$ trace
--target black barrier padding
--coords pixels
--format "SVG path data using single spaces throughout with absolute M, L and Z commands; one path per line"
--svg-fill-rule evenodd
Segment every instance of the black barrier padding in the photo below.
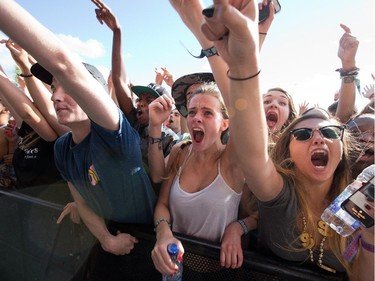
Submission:
M 0 264 L 0 280 L 14 281 L 43 280 L 63 281 L 70 280 L 78 281 L 91 279 L 81 271 L 91 265 L 85 263 L 96 241 L 85 226 L 73 224 L 68 217 L 59 226 L 55 223 L 64 206 L 64 201 L 69 202 L 69 195 L 58 189 L 45 190 L 41 187 L 26 191 L 16 192 L 0 189 L 0 251 L 1 255 Z M 221 267 L 219 263 L 220 248 L 217 244 L 175 233 L 176 237 L 181 240 L 185 248 L 183 280 L 188 281 L 210 280 L 221 281 L 243 280 L 286 281 L 302 280 L 313 281 L 327 280 L 338 281 L 344 280 L 344 276 L 325 272 L 314 265 L 310 266 L 287 262 L 272 255 L 249 250 L 244 251 L 244 263 L 240 269 L 226 269 Z M 155 242 L 155 235 L 150 226 L 133 225 L 129 224 L 125 227 L 136 237 L 142 241 L 149 263 L 138 264 L 135 275 L 134 268 L 124 267 L 129 272 L 124 272 L 125 280 L 146 281 L 142 277 L 142 272 L 153 266 L 150 261 L 150 252 Z M 59 198 L 53 198 L 55 194 Z M 156 281 L 161 281 L 158 277 Z

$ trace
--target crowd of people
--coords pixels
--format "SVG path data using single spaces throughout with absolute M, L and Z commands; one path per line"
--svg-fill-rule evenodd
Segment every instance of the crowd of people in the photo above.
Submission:
M 350 281 L 374 280 L 374 227 L 362 227 L 349 237 L 342 237 L 321 220 L 320 216 L 327 206 L 366 168 L 374 164 L 374 85 L 365 85 L 363 94 L 370 100 L 364 109 L 357 109 L 356 100 L 359 68 L 356 59 L 359 42 L 348 26 L 341 24 L 342 32 L 337 52 L 342 65 L 338 70 L 342 82 L 334 101 L 329 108 L 310 107 L 307 101 L 296 108 L 291 94 L 280 85 L 260 93 L 261 69 L 261 49 L 274 18 L 274 4 L 269 4 L 269 16 L 264 22 L 258 23 L 258 11 L 265 8 L 267 2 L 217 0 L 208 9 L 198 0 L 170 0 L 171 5 L 202 47 L 202 53 L 210 65 L 212 72 L 189 73 L 175 80 L 167 68 L 155 69 L 155 80 L 146 85 L 129 85 L 122 55 L 122 30 L 114 12 L 102 0 L 92 0 L 96 18 L 113 32 L 111 73 L 107 80 L 95 66 L 80 61 L 62 45 L 54 34 L 13 0 L 0 1 L 0 28 L 9 38 L 0 41 L 10 52 L 18 68 L 18 85 L 12 82 L 0 66 L 0 187 L 14 190 L 37 186 L 60 185 L 70 193 L 71 198 L 58 220 L 58 224 L 69 215 L 74 223 L 84 223 L 98 241 L 77 276 L 77 280 L 124 280 L 123 272 L 132 272 L 131 280 L 161 280 L 161 274 L 173 275 L 177 269 L 167 252 L 167 244 L 178 244 L 180 260 L 184 254 L 183 244 L 174 236 L 176 232 L 220 244 L 220 263 L 223 268 L 240 268 L 243 263 L 243 250 L 248 246 L 249 232 L 255 233 L 256 241 L 251 241 L 259 251 L 272 253 L 288 261 L 313 264 L 332 273 L 345 273 Z M 155 231 L 156 243 L 152 249 L 132 233 L 129 224 L 143 225 Z M 349 261 L 343 254 L 355 241 L 355 236 L 358 241 L 355 258 Z M 215 280 L 215 272 L 201 272 L 210 280 Z M 149 271 L 136 270 L 141 265 L 153 265 Z M 196 271 L 194 264 L 186 263 L 186 270 Z M 369 203 L 373 217 L 373 199 Z M 164 83 L 171 88 L 171 93 L 164 87 Z

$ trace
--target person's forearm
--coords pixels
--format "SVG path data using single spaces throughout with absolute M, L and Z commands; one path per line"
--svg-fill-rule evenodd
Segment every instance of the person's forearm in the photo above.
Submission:
M 100 88 L 100 83 L 96 81 L 83 65 L 67 48 L 58 37 L 40 23 L 29 13 L 16 2 L 11 0 L 0 1 L 0 29 L 16 42 L 30 54 L 60 82 L 66 92 L 76 101 L 91 120 L 103 127 L 110 130 L 117 130 L 119 127 L 119 115 L 115 104 L 105 92 L 104 88 Z
M 46 141 L 54 141 L 58 137 L 54 130 L 50 126 L 47 121 L 38 109 L 34 106 L 33 102 L 6 77 L 4 73 L 0 72 L 0 90 L 1 94 L 11 106 L 14 111 L 18 114 L 20 118 L 30 126 Z
M 82 220 L 90 231 L 94 237 L 96 237 L 102 245 L 107 237 L 111 235 L 106 226 L 104 219 L 96 214 L 91 208 L 89 208 L 83 199 L 79 194 L 77 190 L 76 190 L 70 182 L 68 185 L 75 203 L 77 207 L 78 212 Z
M 170 213 L 168 207 L 164 203 L 160 203 L 158 202 L 155 208 L 154 219 L 155 226 L 156 238 L 158 240 L 168 236 L 173 236 L 171 228 L 171 222 Z
M 154 183 L 160 183 L 165 175 L 165 164 L 163 151 L 161 146 L 161 142 L 152 143 L 152 141 L 149 141 L 148 148 L 148 163 L 150 170 L 150 177 Z M 161 138 L 161 125 L 149 125 L 149 138 L 155 138 L 153 139 Z
M 341 86 L 339 92 L 339 98 L 335 117 L 338 118 L 342 123 L 346 123 L 354 113 L 355 112 L 356 88 L 355 80 L 351 82 L 347 83 L 344 79 L 342 79 Z
M 214 43 L 208 39 L 203 33 L 201 29 L 201 25 L 204 19 L 202 13 L 204 7 L 201 1 L 199 6 L 194 6 L 194 9 L 184 10 L 176 10 L 180 17 L 183 22 L 186 26 L 193 34 L 199 43 L 202 49 L 207 49 L 213 47 Z M 229 82 L 227 76 L 226 78 L 227 65 L 219 55 L 215 55 L 207 58 L 209 63 L 216 82 L 220 90 L 223 97 L 225 103 L 228 104 L 229 100 Z
M 361 237 L 359 242 L 360 248 L 357 256 L 354 262 L 353 267 L 353 276 L 358 276 L 357 280 L 364 281 L 374 281 L 374 254 L 373 250 L 374 244 L 374 237 L 373 228 L 369 230 L 361 230 Z M 363 246 L 363 243 L 367 244 L 367 248 Z M 368 247 L 372 245 L 372 252 Z
M 133 110 L 134 106 L 131 97 L 131 93 L 129 88 L 127 84 L 126 70 L 122 55 L 122 32 L 120 27 L 114 30 L 113 33 L 112 58 L 112 80 L 113 86 L 117 100 L 121 109 L 125 114 L 129 114 Z
M 352 76 L 347 78 L 342 78 L 341 85 L 339 92 L 339 96 L 337 108 L 336 112 L 336 116 L 342 123 L 346 123 L 355 112 L 356 88 L 356 81 Z M 356 69 L 355 60 L 354 58 L 349 61 L 342 61 L 342 65 L 341 72 L 348 72 L 352 71 Z

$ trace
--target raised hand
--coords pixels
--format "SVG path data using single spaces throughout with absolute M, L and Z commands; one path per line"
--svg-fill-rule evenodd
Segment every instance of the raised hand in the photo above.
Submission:
M 5 45 L 9 50 L 13 59 L 20 67 L 25 65 L 29 66 L 30 65 L 31 67 L 31 64 L 29 60 L 29 56 L 27 52 L 24 50 L 17 44 L 11 39 L 7 39 L 9 40 L 2 40 L 0 41 L 1 43 L 5 43 Z
M 112 31 L 120 27 L 120 25 L 117 19 L 113 13 L 112 13 L 111 9 L 100 0 L 90 0 L 99 8 L 95 9 L 96 16 L 98 20 L 101 24 L 105 23 Z
M 304 101 L 303 102 L 299 104 L 299 116 L 303 114 L 309 107 L 309 104 L 306 100 Z
M 259 50 L 258 19 L 258 7 L 256 1 L 233 1 L 224 0 L 220 1 L 215 1 L 213 16 L 205 16 L 205 22 L 202 26 L 202 31 L 208 39 L 215 42 L 215 46 L 221 56 L 227 63 L 230 69 L 234 66 L 246 66 L 254 57 L 254 50 Z M 258 65 L 253 65 L 249 68 L 258 69 Z M 229 2 L 235 2 L 235 6 L 231 6 Z
M 173 98 L 169 96 L 164 94 L 153 101 L 149 104 L 149 124 L 152 125 L 161 125 L 168 118 L 171 111 L 172 111 L 174 102 Z
M 363 96 L 369 99 L 373 99 L 375 96 L 375 86 L 374 84 L 370 84 L 365 86 L 364 87 L 362 93 Z
M 158 69 L 159 68 L 155 67 L 155 83 L 159 85 L 162 85 L 163 81 L 163 71 Z
M 356 37 L 351 34 L 351 32 L 350 28 L 343 24 L 340 24 L 341 27 L 345 32 L 340 39 L 338 53 L 338 57 L 341 59 L 342 63 L 342 68 L 345 70 L 352 70 L 356 65 L 355 57 L 358 49 L 359 42 Z
M 259 24 L 259 31 L 260 35 L 266 36 L 267 33 L 273 22 L 275 13 L 275 9 L 272 1 L 271 0 L 269 7 L 269 17 L 265 20 Z M 263 0 L 263 2 L 258 4 L 259 10 L 266 8 L 267 0 Z
M 174 83 L 173 76 L 165 67 L 161 67 L 161 68 L 163 71 L 163 79 L 168 86 L 172 87 L 173 83 Z

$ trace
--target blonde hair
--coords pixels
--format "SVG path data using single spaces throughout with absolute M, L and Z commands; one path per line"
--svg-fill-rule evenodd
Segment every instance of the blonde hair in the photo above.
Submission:
M 229 119 L 229 115 L 223 99 L 221 93 L 218 88 L 215 82 L 204 82 L 198 88 L 194 89 L 196 90 L 192 93 L 190 101 L 193 98 L 198 95 L 209 95 L 214 97 L 218 99 L 220 104 L 220 111 L 222 115 L 223 119 Z M 193 142 L 190 140 L 185 140 L 181 145 L 177 153 L 177 155 L 167 172 L 166 179 L 174 177 L 177 173 L 181 163 L 181 155 L 182 151 L 185 147 L 190 145 Z
M 229 119 L 229 114 L 220 91 L 217 86 L 215 82 L 205 82 L 200 85 L 200 87 L 196 88 L 194 92 L 192 94 L 190 100 L 197 95 L 209 95 L 214 97 L 217 98 L 220 104 L 220 108 L 223 119 Z

